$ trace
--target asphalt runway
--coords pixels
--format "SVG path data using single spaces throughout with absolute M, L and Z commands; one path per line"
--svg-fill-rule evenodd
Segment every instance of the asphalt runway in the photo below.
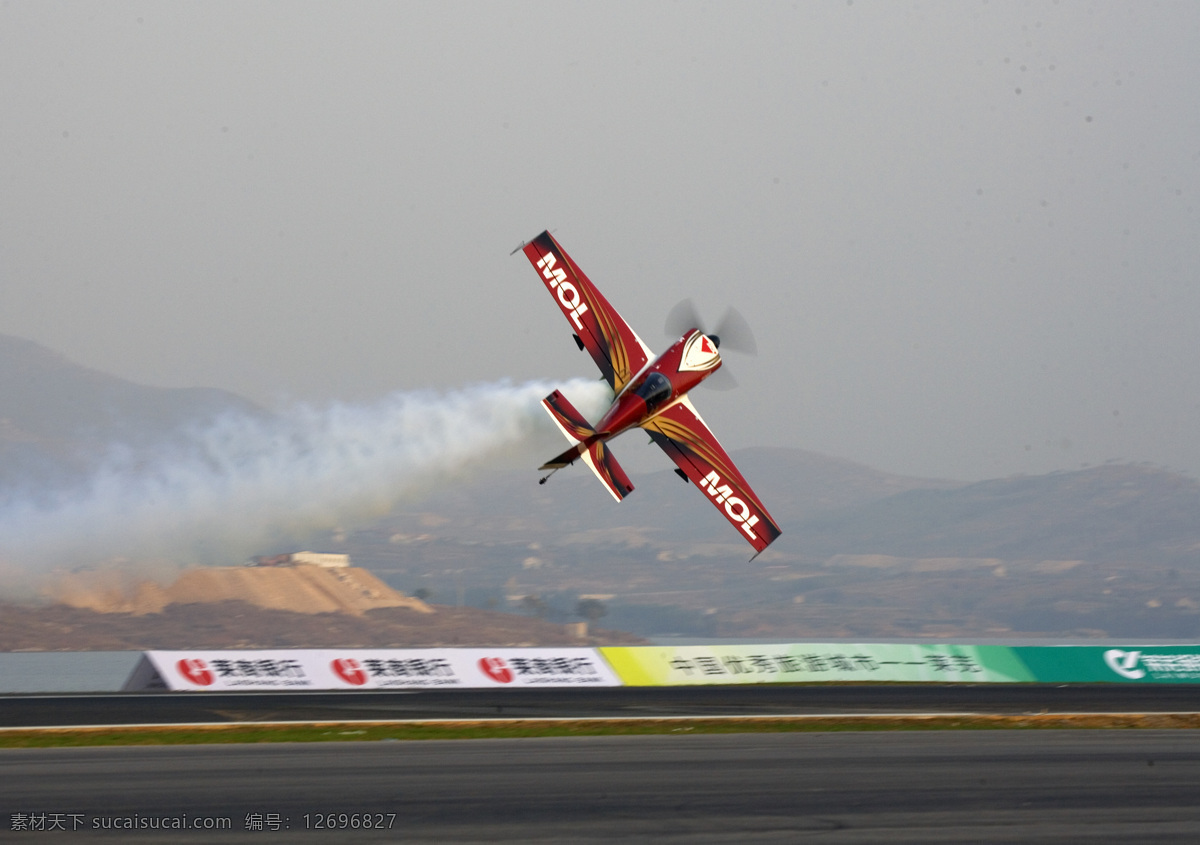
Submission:
M 776 686 L 494 690 L 253 694 L 166 693 L 86 695 L 0 696 L 0 727 L 191 723 L 249 721 L 328 721 L 425 719 L 542 718 L 813 715 L 820 714 L 945 713 L 1002 714 L 1100 712 L 1143 713 L 1200 712 L 1200 685 L 918 685 Z
M 20 841 L 12 822 L 33 818 L 65 829 L 23 836 L 37 842 L 223 843 L 444 842 L 865 843 L 1105 843 L 1196 842 L 1200 828 L 1200 734 L 1186 731 L 1067 731 L 1061 730 L 651 736 L 454 741 L 29 749 L 0 750 L 2 837 Z M 118 824 L 161 824 L 164 819 L 219 827 L 205 830 L 106 829 Z

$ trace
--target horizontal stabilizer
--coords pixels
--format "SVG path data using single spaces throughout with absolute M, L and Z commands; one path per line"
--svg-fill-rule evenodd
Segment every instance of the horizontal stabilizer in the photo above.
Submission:
M 543 400 L 542 404 L 558 427 L 568 439 L 574 443 L 583 442 L 596 433 L 594 429 L 560 391 L 556 390 Z
M 560 392 L 556 390 L 541 402 L 558 427 L 573 445 L 561 454 L 541 466 L 540 470 L 556 470 L 569 465 L 581 457 L 618 502 L 633 489 L 633 485 L 600 436 Z
M 621 501 L 627 494 L 633 490 L 633 485 L 611 452 L 606 446 L 605 442 L 597 439 L 589 444 L 583 456 L 585 461 L 617 501 Z

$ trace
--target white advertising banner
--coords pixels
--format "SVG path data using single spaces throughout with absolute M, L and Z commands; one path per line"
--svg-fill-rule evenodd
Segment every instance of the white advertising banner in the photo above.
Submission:
M 126 690 L 160 688 L 176 691 L 255 691 L 474 688 L 617 686 L 621 683 L 596 648 L 464 648 L 460 649 L 377 649 L 214 651 L 148 651 L 125 685 Z
M 162 687 L 174 691 L 309 690 L 326 689 L 331 687 L 330 673 L 321 671 L 320 661 L 312 659 L 317 652 L 281 650 L 243 650 L 205 651 L 148 651 L 126 685 L 126 689 Z
M 423 688 L 442 687 L 487 688 L 533 686 L 618 686 L 620 682 L 597 650 L 589 648 L 464 648 L 460 649 L 351 650 L 322 652 L 338 681 L 333 688 Z

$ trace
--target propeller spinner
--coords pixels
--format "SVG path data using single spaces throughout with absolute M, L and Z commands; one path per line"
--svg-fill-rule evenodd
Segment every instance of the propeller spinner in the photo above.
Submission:
M 668 337 L 678 338 L 692 329 L 698 329 L 708 336 L 717 347 L 753 355 L 757 354 L 757 345 L 752 331 L 748 323 L 736 309 L 730 306 L 712 331 L 708 330 L 691 299 L 684 299 L 671 309 L 665 321 L 665 331 Z M 716 390 L 728 390 L 737 386 L 736 378 L 723 366 L 704 382 Z

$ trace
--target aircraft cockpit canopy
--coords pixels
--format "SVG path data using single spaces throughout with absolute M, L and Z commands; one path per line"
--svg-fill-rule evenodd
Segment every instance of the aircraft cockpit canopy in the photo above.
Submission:
M 633 392 L 645 401 L 648 409 L 653 410 L 671 397 L 672 390 L 670 380 L 660 372 L 650 372 L 633 387 Z

